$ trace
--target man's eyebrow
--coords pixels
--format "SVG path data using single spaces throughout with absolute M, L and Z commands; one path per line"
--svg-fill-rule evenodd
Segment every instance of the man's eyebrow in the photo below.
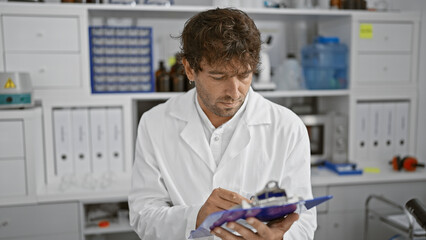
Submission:
M 226 72 L 215 70 L 210 70 L 212 71 L 208 71 L 208 74 L 218 75 L 221 74 L 226 74 Z
M 243 75 L 248 74 L 254 72 L 252 71 L 254 70 L 251 69 L 247 70 L 243 72 L 239 73 L 239 75 Z
M 208 71 L 208 74 L 219 75 L 226 75 L 229 73 L 225 72 L 216 70 L 215 70 Z M 254 71 L 252 70 L 246 70 L 248 71 L 240 72 L 234 75 L 243 75 L 248 74 Z

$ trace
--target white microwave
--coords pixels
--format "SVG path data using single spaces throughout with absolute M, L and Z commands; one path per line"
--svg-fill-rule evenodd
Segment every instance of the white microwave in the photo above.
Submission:
M 326 114 L 324 115 L 301 115 L 300 117 L 307 128 L 310 141 L 311 155 L 311 163 L 315 164 L 325 160 L 337 163 L 347 162 L 347 156 L 348 142 L 347 138 L 348 134 L 347 123 L 347 117 L 342 115 L 330 114 Z

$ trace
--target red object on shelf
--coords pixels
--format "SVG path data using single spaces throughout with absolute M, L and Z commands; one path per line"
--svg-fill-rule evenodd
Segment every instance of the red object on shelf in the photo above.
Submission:
M 110 226 L 110 222 L 105 220 L 106 221 L 102 221 L 98 222 L 98 227 L 103 228 L 109 227 Z

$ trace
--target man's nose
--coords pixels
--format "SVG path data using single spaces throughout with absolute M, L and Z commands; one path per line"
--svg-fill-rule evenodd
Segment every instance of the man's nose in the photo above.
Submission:
M 230 97 L 235 100 L 239 98 L 240 96 L 239 91 L 240 83 L 239 79 L 236 76 L 228 78 L 228 82 L 226 92 Z

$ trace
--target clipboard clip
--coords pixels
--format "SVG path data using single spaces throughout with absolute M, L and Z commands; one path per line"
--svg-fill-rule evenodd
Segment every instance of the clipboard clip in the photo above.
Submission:
M 288 197 L 286 191 L 278 186 L 278 182 L 273 180 L 268 182 L 262 190 L 255 195 L 251 197 L 251 203 L 244 201 L 243 200 L 242 204 L 233 208 L 241 208 L 245 209 L 255 207 L 262 207 L 271 206 L 284 205 L 289 203 L 293 203 L 304 199 L 300 197 Z

